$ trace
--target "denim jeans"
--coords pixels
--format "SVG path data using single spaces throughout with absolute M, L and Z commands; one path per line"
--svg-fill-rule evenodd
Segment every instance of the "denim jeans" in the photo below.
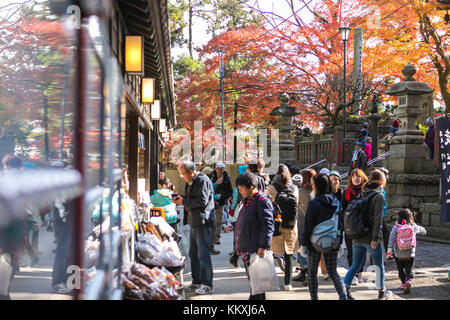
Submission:
M 210 253 L 210 247 L 212 228 L 211 224 L 206 224 L 199 227 L 191 227 L 189 255 L 191 261 L 191 265 L 193 284 L 201 285 L 201 284 L 209 286 L 212 288 L 213 276 L 213 271 Z
M 52 279 L 52 286 L 63 283 L 66 284 L 68 276 L 67 272 L 67 268 L 69 265 L 69 254 L 70 232 L 69 227 L 67 222 L 63 222 L 55 221 L 55 230 L 56 246 L 54 262 L 53 266 Z
M 302 269 L 306 268 L 308 267 L 307 258 L 300 255 L 302 254 L 298 253 L 297 254 L 297 260 L 300 265 L 301 265 Z
M 353 278 L 359 269 L 360 270 L 365 260 L 366 252 L 369 252 L 375 266 L 379 268 L 376 273 L 377 277 L 376 285 L 377 289 L 383 289 L 385 285 L 385 278 L 384 257 L 384 253 L 383 246 L 382 242 L 378 242 L 378 246 L 374 249 L 368 244 L 357 243 L 353 243 L 352 247 L 353 251 L 353 262 L 346 275 L 344 279 L 344 282 L 347 288 L 349 288 L 351 284 Z
M 210 248 L 211 250 L 215 248 L 214 247 L 216 239 L 215 233 L 216 229 L 216 214 L 215 210 L 212 210 L 210 214 L 210 224 L 211 228 L 210 237 Z

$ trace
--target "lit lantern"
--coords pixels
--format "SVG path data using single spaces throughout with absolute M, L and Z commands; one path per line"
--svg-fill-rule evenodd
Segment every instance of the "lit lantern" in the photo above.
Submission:
M 159 132 L 161 133 L 165 133 L 167 131 L 166 124 L 166 119 L 160 119 L 159 122 Z
M 154 103 L 155 93 L 155 79 L 153 78 L 142 78 L 142 85 L 141 83 L 142 88 L 141 99 L 141 103 Z
M 154 120 L 159 120 L 161 117 L 161 113 L 160 100 L 155 100 L 152 105 L 151 108 L 151 119 Z
M 144 42 L 142 36 L 131 35 L 127 35 L 125 38 L 125 71 L 131 74 L 144 75 Z

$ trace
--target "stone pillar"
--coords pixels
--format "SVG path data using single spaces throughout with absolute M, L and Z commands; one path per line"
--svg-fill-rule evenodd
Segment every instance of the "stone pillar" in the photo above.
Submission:
M 378 123 L 381 118 L 381 116 L 377 114 L 373 114 L 368 117 L 370 121 L 369 130 L 369 132 L 372 138 L 372 159 L 376 158 L 379 154 L 378 145 L 379 136 L 378 129 Z
M 398 131 L 396 136 L 392 138 L 390 148 L 389 166 L 392 173 L 434 173 L 434 166 L 432 161 L 426 161 L 426 157 L 427 147 L 423 144 L 424 138 L 419 131 L 415 127 L 418 117 L 422 110 L 422 97 L 435 91 L 425 83 L 415 81 L 412 77 L 416 72 L 414 66 L 409 63 L 401 72 L 406 76 L 404 81 L 394 85 L 385 92 L 391 96 L 398 96 L 398 108 L 394 111 L 397 115 L 402 124 L 402 128 Z
M 412 76 L 416 73 L 414 66 L 409 63 L 402 71 L 405 76 L 404 81 L 393 85 L 385 93 L 391 96 L 397 96 L 399 100 L 398 103 L 399 107 L 395 112 L 402 124 L 402 128 L 398 131 L 396 136 L 392 138 L 390 146 L 390 156 L 382 163 L 390 171 L 388 184 L 386 189 L 388 208 L 387 218 L 393 220 L 392 212 L 401 208 L 409 208 L 420 213 L 420 203 L 431 203 L 439 201 L 439 175 L 434 174 L 436 169 L 432 160 L 426 160 L 427 149 L 424 145 L 424 138 L 419 131 L 415 127 L 419 114 L 423 111 L 422 102 L 422 97 L 435 91 L 425 83 L 415 81 Z M 420 224 L 422 216 L 419 213 L 418 221 Z
M 295 129 L 293 125 L 293 117 L 301 113 L 297 109 L 288 105 L 290 99 L 287 93 L 283 93 L 280 97 L 281 105 L 277 107 L 271 111 L 270 115 L 278 117 L 278 122 L 277 129 L 279 129 L 279 155 L 281 163 L 294 163 L 296 159 L 294 152 L 295 148 L 294 139 L 291 138 L 291 131 Z

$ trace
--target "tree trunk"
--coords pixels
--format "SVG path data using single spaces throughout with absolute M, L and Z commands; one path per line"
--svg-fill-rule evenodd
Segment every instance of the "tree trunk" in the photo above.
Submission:
M 189 21 L 188 25 L 189 23 L 188 29 L 189 27 L 189 34 L 188 45 L 190 57 L 193 58 L 192 43 L 192 23 L 193 13 L 192 2 L 193 1 L 189 0 Z

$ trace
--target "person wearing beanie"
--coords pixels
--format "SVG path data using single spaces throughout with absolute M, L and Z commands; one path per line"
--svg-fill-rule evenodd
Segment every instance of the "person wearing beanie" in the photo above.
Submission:
M 426 123 L 426 124 L 428 127 L 425 138 L 425 142 L 429 150 L 430 154 L 430 159 L 434 159 L 434 143 L 435 137 L 433 120 L 431 118 L 427 118 Z
M 318 172 L 321 173 L 328 175 L 330 174 L 330 170 L 326 168 L 323 168 Z
M 391 139 L 394 136 L 396 136 L 397 132 L 399 129 L 399 124 L 400 124 L 398 120 L 394 120 L 392 124 L 392 126 L 389 130 L 389 135 Z
M 292 177 L 292 181 L 299 189 L 302 184 L 303 180 L 303 178 L 301 174 L 296 174 Z
M 206 167 L 202 169 L 201 172 L 209 177 L 211 177 L 211 173 L 215 170 L 210 167 Z
M 344 197 L 344 191 L 342 187 L 341 186 L 341 177 L 338 171 L 334 171 L 334 170 L 330 172 L 329 176 L 331 181 L 332 191 L 331 193 L 336 196 L 341 203 L 342 204 Z
M 359 169 L 364 170 L 367 168 L 367 158 L 366 153 L 362 150 L 363 148 L 363 143 L 359 141 L 358 140 L 355 144 L 355 149 L 353 152 L 352 161 L 349 172 L 350 172 L 355 169 Z

